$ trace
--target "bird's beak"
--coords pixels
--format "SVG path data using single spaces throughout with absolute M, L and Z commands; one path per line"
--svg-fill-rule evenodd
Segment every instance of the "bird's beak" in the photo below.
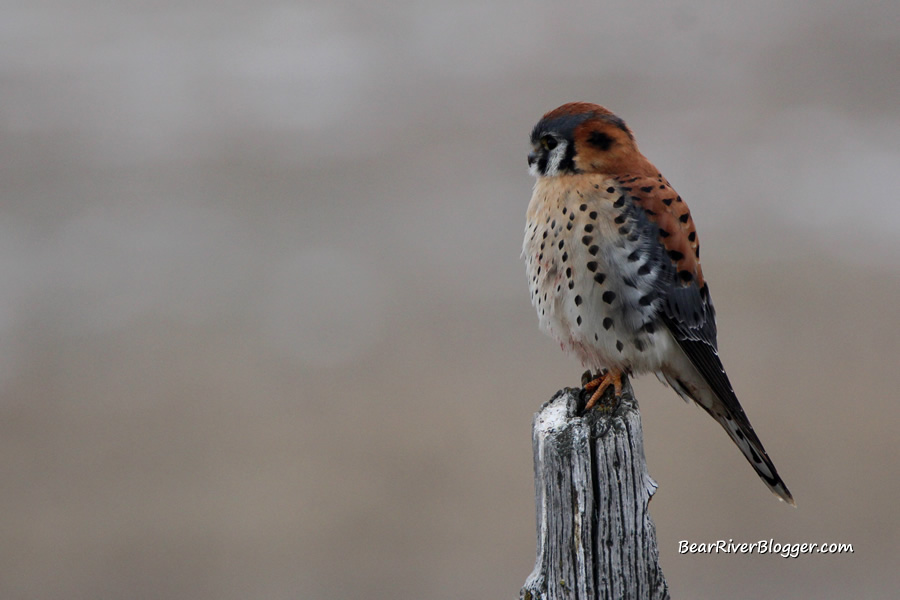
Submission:
M 534 151 L 533 151 L 529 153 L 527 158 L 529 167 L 533 166 L 536 161 L 537 161 L 538 157 L 536 152 Z

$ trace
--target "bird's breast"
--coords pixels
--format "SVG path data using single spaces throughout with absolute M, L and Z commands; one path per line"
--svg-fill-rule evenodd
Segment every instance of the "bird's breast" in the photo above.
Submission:
M 575 353 L 586 365 L 594 367 L 621 367 L 635 371 L 656 370 L 660 361 L 656 290 L 660 272 L 659 250 L 653 226 L 614 181 L 601 176 L 539 178 L 528 211 L 523 251 L 532 301 L 543 329 L 559 341 L 564 348 Z

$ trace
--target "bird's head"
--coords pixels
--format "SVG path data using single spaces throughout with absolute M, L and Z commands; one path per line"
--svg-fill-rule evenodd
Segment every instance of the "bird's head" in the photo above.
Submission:
M 656 172 L 639 151 L 631 131 L 624 121 L 605 108 L 595 104 L 578 102 L 565 104 L 545 114 L 533 129 L 531 135 L 532 151 L 528 156 L 529 172 L 536 177 L 548 177 L 584 173 L 595 173 L 610 174 Z

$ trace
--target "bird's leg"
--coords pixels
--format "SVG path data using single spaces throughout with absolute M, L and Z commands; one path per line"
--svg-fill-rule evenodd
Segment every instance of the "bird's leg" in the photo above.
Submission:
M 589 391 L 594 390 L 593 393 L 585 406 L 585 411 L 594 407 L 610 386 L 614 388 L 614 402 L 622 394 L 623 385 L 622 372 L 618 371 L 605 370 L 592 379 L 589 370 L 582 377 L 582 383 L 584 390 Z

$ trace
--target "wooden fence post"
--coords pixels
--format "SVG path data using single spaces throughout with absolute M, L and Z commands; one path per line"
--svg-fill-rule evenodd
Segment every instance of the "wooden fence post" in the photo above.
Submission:
M 520 593 L 521 600 L 669 599 L 668 587 L 659 565 L 655 528 L 648 511 L 648 504 L 657 487 L 646 468 L 640 417 L 631 385 L 627 382 L 616 411 L 593 410 L 576 417 L 580 390 L 566 389 L 559 392 L 534 416 L 533 441 L 537 519 L 537 557 L 535 566 Z

